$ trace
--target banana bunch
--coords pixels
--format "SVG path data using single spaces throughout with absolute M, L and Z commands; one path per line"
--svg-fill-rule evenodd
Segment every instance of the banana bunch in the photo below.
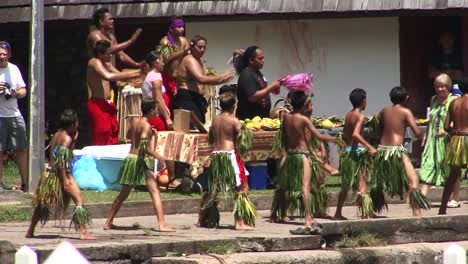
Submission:
M 344 125 L 344 120 L 339 118 L 335 116 L 332 116 L 328 117 L 312 117 L 312 122 L 315 127 L 319 128 L 332 129 L 330 128 L 340 127 Z
M 280 126 L 280 120 L 278 119 L 264 118 L 263 119 L 257 115 L 255 118 L 242 120 L 240 121 L 242 126 L 250 130 L 256 131 L 257 130 L 278 130 Z
M 261 128 L 264 130 L 278 130 L 280 127 L 281 123 L 279 119 L 263 118 L 260 122 Z

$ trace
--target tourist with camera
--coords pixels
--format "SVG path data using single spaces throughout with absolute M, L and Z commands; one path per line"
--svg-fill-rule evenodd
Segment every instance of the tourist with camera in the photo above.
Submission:
M 11 47 L 8 42 L 1 41 L 0 44 L 0 190 L 4 190 L 13 189 L 13 187 L 5 186 L 3 182 L 3 156 L 7 150 L 15 152 L 15 160 L 18 167 L 21 178 L 21 190 L 25 191 L 26 187 L 27 171 L 27 149 L 28 143 L 26 133 L 26 125 L 17 104 L 17 99 L 25 97 L 27 93 L 26 89 L 26 85 L 19 69 L 16 65 L 9 62 L 11 55 Z

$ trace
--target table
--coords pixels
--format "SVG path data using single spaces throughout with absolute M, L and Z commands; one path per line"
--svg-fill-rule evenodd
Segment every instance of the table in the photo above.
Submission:
M 208 134 L 190 133 L 188 134 L 180 132 L 168 131 L 158 131 L 157 136 L 156 147 L 155 152 L 169 160 L 173 160 L 190 164 L 196 167 L 204 166 L 205 167 L 208 165 L 209 157 L 213 149 L 208 143 Z M 245 161 L 257 161 L 266 160 L 270 158 L 277 158 L 272 151 L 272 146 L 277 131 L 253 131 L 253 138 L 252 149 L 241 158 Z

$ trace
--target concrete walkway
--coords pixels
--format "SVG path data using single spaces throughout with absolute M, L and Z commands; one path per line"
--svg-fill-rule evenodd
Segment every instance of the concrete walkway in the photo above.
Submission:
M 17 249 L 24 245 L 29 245 L 38 251 L 42 261 L 62 240 L 69 240 L 93 261 L 122 259 L 145 260 L 155 256 L 164 256 L 169 252 L 174 252 L 192 254 L 202 252 L 206 252 L 208 248 L 224 243 L 240 243 L 250 251 L 272 251 L 317 249 L 321 246 L 320 236 L 299 236 L 290 234 L 289 230 L 299 227 L 304 224 L 300 218 L 285 224 L 274 224 L 267 221 L 268 211 L 259 211 L 259 217 L 255 231 L 235 231 L 232 227 L 233 222 L 232 213 L 222 213 L 220 229 L 208 229 L 196 227 L 197 214 L 178 214 L 166 216 L 166 222 L 178 230 L 174 233 L 162 233 L 155 231 L 157 224 L 155 216 L 122 217 L 115 219 L 114 224 L 118 226 L 117 230 L 104 231 L 102 227 L 105 219 L 94 219 L 90 232 L 97 236 L 97 241 L 80 241 L 76 232 L 68 229 L 68 223 L 55 223 L 51 221 L 45 227 L 38 226 L 36 232 L 37 238 L 31 239 L 23 238 L 30 222 L 0 223 L 0 240 L 10 241 Z M 423 218 L 412 218 L 410 209 L 407 204 L 389 204 L 389 211 L 381 214 L 381 218 L 370 220 L 356 220 L 356 208 L 352 206 L 345 207 L 343 213 L 351 220 L 338 222 L 325 219 L 316 219 L 323 224 L 326 232 L 331 235 L 346 232 L 360 232 L 364 230 L 388 237 L 388 241 L 398 243 L 428 241 L 468 240 L 468 202 L 462 202 L 462 208 L 448 209 L 448 216 L 436 216 L 438 207 L 425 212 Z M 335 208 L 330 208 L 329 213 L 334 213 Z

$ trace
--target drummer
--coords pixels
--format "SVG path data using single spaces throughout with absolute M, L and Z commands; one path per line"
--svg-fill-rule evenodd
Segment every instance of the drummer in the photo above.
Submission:
M 273 81 L 269 86 L 261 70 L 264 64 L 264 53 L 262 49 L 257 46 L 249 46 L 244 52 L 234 63 L 236 71 L 239 74 L 237 86 L 237 90 L 238 106 L 236 116 L 240 119 L 252 118 L 256 116 L 262 117 L 269 117 L 271 105 L 270 93 L 278 91 L 280 87 L 279 81 Z

